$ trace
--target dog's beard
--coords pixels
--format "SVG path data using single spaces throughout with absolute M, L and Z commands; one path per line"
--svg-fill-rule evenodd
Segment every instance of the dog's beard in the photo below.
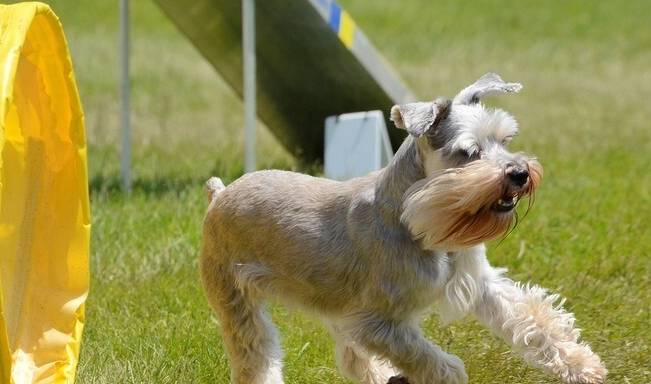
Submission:
M 515 208 L 506 212 L 500 212 L 493 208 L 497 201 L 504 196 L 516 196 L 518 203 L 522 197 L 532 195 L 542 179 L 542 168 L 537 161 L 530 158 L 527 162 L 529 169 L 529 179 L 523 187 L 516 191 L 511 191 L 502 168 L 483 160 L 474 161 L 460 168 L 442 170 L 412 185 L 405 194 L 401 221 L 406 224 L 415 240 L 420 240 L 424 249 L 439 250 L 454 250 L 470 247 L 506 234 L 513 222 L 515 215 Z

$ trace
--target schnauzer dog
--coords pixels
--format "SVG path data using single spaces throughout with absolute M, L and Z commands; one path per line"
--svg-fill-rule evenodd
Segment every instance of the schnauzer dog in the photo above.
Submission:
M 505 83 L 498 75 L 488 73 L 453 98 L 394 106 L 390 114 L 395 126 L 410 133 L 386 168 L 363 177 L 341 182 L 290 172 L 272 170 L 249 173 L 226 187 L 215 177 L 207 183 L 210 203 L 205 219 L 200 269 L 206 295 L 218 318 L 231 365 L 231 381 L 236 384 L 283 384 L 281 349 L 276 331 L 265 311 L 265 303 L 270 297 L 313 313 L 323 320 L 336 342 L 336 357 L 341 373 L 350 378 L 365 384 L 385 384 L 387 380 L 423 384 L 440 383 L 455 384 L 468 382 L 463 362 L 424 337 L 418 322 L 433 307 L 445 323 L 471 313 L 520 353 L 527 362 L 561 378 L 565 383 L 603 383 L 607 372 L 599 357 L 580 339 L 573 314 L 564 310 L 557 294 L 548 294 L 540 287 L 516 283 L 504 276 L 504 269 L 490 267 L 483 242 L 505 235 L 513 225 L 517 203 L 533 194 L 542 177 L 542 168 L 534 158 L 508 151 L 507 146 L 518 130 L 516 120 L 503 110 L 487 108 L 479 100 L 490 94 L 518 92 L 522 87 L 517 83 Z

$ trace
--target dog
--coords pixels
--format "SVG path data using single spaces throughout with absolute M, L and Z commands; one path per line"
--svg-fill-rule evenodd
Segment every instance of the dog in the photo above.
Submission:
M 336 343 L 335 357 L 342 375 L 364 384 L 386 384 L 387 380 L 417 384 L 459 384 L 469 382 L 463 362 L 425 337 L 418 323 L 433 307 L 445 324 L 470 313 L 519 352 L 527 362 L 560 378 L 564 383 L 603 383 L 608 372 L 600 359 L 580 337 L 573 314 L 563 310 L 559 296 L 537 286 L 513 282 L 504 275 L 506 270 L 492 267 L 487 260 L 485 242 L 503 236 L 512 228 L 518 203 L 534 195 L 544 171 L 535 158 L 508 151 L 508 143 L 519 132 L 516 120 L 505 111 L 484 106 L 480 100 L 487 95 L 520 92 L 520 83 L 506 83 L 496 74 L 488 73 L 453 97 L 393 106 L 390 116 L 396 127 L 408 131 L 408 135 L 387 167 L 363 177 L 340 182 L 287 171 L 269 170 L 246 174 L 225 188 L 218 178 L 211 178 L 207 184 L 210 203 L 204 221 L 200 269 L 205 294 L 218 319 L 230 362 L 232 384 L 282 384 L 282 352 L 276 331 L 265 311 L 265 302 L 272 298 L 317 315 L 330 331 Z

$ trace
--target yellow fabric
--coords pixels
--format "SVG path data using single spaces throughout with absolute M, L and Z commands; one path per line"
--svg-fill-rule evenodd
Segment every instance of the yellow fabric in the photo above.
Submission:
M 0 5 L 0 322 L 0 383 L 73 383 L 75 374 L 84 319 L 84 302 L 88 292 L 89 280 L 88 258 L 90 226 L 85 137 L 82 112 L 74 78 L 70 57 L 60 21 L 47 5 L 39 3 L 22 3 L 14 5 Z

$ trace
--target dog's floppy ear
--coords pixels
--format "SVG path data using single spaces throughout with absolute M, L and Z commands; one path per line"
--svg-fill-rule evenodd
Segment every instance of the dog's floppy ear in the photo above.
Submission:
M 399 105 L 394 105 L 391 109 L 390 118 L 394 123 L 397 128 L 404 129 L 408 131 L 412 136 L 419 137 L 424 134 L 447 114 L 451 101 L 443 99 L 438 99 L 431 102 L 417 102 Z
M 497 73 L 487 73 L 480 78 L 474 83 L 465 88 L 457 94 L 453 101 L 454 104 L 474 104 L 479 102 L 480 98 L 494 94 L 507 93 L 517 93 L 522 89 L 522 85 L 519 83 L 505 83 Z

